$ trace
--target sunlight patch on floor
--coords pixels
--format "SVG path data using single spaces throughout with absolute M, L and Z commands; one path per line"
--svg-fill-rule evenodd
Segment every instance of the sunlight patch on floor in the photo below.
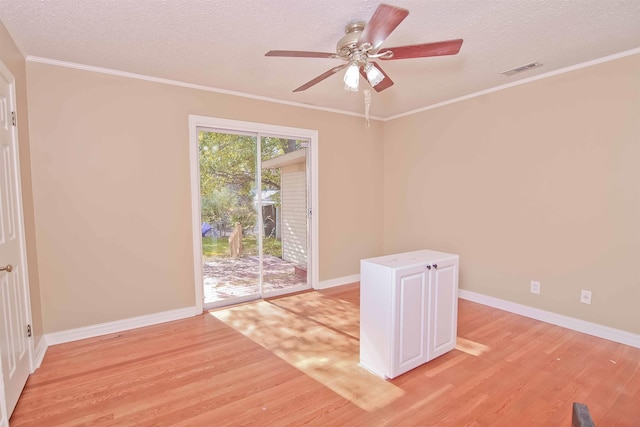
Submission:
M 490 347 L 461 337 L 457 337 L 456 345 L 456 349 L 471 355 L 475 356 L 479 356 L 489 351 Z
M 323 325 L 357 339 L 359 338 L 359 309 L 354 304 L 340 299 L 327 297 L 317 292 L 311 292 L 289 296 L 284 298 L 269 300 L 269 303 L 285 309 L 299 315 L 302 315 Z
M 348 334 L 340 331 L 342 316 L 350 316 L 338 309 L 334 314 L 338 316 L 331 315 L 340 300 L 319 296 L 313 292 L 292 297 L 277 299 L 272 302 L 262 301 L 210 312 L 212 315 L 238 331 L 341 396 L 367 411 L 373 411 L 384 407 L 403 395 L 404 391 L 391 383 L 375 376 L 359 366 L 359 341 Z M 315 308 L 315 317 L 320 317 L 329 322 L 326 326 L 305 316 L 313 317 Z M 301 312 L 305 303 L 303 295 L 309 295 L 308 304 L 305 313 Z M 337 325 L 330 324 L 332 320 L 340 320 Z M 356 306 L 351 310 L 358 314 Z

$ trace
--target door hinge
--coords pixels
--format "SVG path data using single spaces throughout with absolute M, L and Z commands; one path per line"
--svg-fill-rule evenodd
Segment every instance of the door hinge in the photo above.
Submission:
M 32 329 L 30 324 L 28 324 L 27 327 L 27 337 L 31 337 L 32 335 Z
M 12 125 L 15 126 L 16 126 L 16 115 L 15 111 L 12 111 Z

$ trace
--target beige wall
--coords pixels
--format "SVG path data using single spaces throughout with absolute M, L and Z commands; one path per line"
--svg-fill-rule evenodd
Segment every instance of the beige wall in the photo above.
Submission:
M 384 163 L 384 249 L 386 253 L 427 248 L 459 253 L 461 257 L 460 288 L 639 334 L 640 328 L 637 305 L 640 300 L 640 234 L 638 223 L 640 216 L 640 54 L 545 79 L 387 122 L 385 128 Z M 589 306 L 577 302 L 581 289 L 592 290 L 593 302 Z M 529 289 L 531 279 L 541 281 L 542 295 L 531 295 Z
M 382 252 L 381 216 L 378 191 L 382 186 L 382 124 L 374 121 L 368 130 L 360 118 L 168 85 L 37 63 L 29 62 L 27 66 L 32 170 L 44 330 L 48 333 L 195 305 L 194 289 L 189 171 L 188 115 L 192 114 L 319 130 L 319 241 L 320 281 L 358 273 L 360 259 Z
M 30 291 L 30 300 L 32 311 L 32 317 L 34 337 L 36 346 L 43 334 L 43 324 L 42 319 L 39 281 L 34 224 L 33 196 L 32 191 L 29 144 L 29 122 L 27 106 L 25 59 L 17 48 L 13 40 L 0 21 L 0 60 L 10 71 L 15 79 L 15 83 L 18 124 L 18 135 L 22 192 L 25 233 Z

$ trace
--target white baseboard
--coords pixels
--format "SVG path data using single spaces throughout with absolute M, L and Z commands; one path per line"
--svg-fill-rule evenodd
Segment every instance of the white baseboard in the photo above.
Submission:
M 354 275 L 341 277 L 339 278 L 321 281 L 313 288 L 318 290 L 323 289 L 349 284 L 360 281 L 360 277 L 359 273 Z
M 103 335 L 157 324 L 191 317 L 200 314 L 195 307 L 187 307 L 178 309 L 120 320 L 78 328 L 53 333 L 45 334 L 46 345 L 54 345 Z
M 640 335 L 578 319 L 519 304 L 474 292 L 460 289 L 458 293 L 459 298 L 489 306 L 513 313 L 577 331 L 634 347 L 640 348 Z
M 39 368 L 43 360 L 48 347 L 45 336 L 42 336 L 38 343 L 36 345 L 34 350 L 32 367 L 34 371 Z

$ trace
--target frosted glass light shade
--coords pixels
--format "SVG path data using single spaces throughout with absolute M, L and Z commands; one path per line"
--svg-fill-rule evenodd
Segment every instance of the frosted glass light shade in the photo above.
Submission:
M 350 91 L 358 91 L 359 79 L 359 66 L 355 63 L 351 63 L 348 68 L 344 76 L 345 90 Z
M 371 64 L 372 63 L 367 63 L 364 69 L 367 76 L 368 81 L 370 82 L 372 86 L 375 86 L 381 82 L 385 77 L 383 73 L 376 67 Z

